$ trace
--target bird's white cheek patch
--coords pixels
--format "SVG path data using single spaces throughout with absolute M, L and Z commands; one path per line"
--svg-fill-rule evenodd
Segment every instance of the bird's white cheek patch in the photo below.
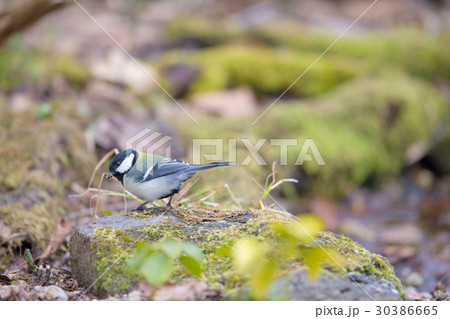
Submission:
M 123 174 L 124 173 L 131 169 L 131 168 L 135 155 L 132 153 L 124 159 L 120 166 L 116 169 L 116 171 Z

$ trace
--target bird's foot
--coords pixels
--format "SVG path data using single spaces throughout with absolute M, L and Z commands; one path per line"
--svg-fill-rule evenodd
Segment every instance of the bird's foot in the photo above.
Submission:
M 131 210 L 131 212 L 137 212 L 148 211 L 149 209 L 150 208 L 146 207 L 146 204 L 149 202 L 146 202 L 138 206 L 134 209 Z
M 171 203 L 172 200 L 174 195 L 171 195 L 169 200 L 167 204 L 166 205 L 167 208 L 172 208 L 173 207 Z

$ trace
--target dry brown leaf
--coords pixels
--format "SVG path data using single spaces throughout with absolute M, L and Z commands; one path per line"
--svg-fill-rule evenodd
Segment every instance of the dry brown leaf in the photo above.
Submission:
M 40 257 L 36 258 L 35 262 L 36 264 L 41 261 L 45 261 L 55 254 L 67 235 L 71 232 L 73 224 L 69 222 L 62 218 L 60 222 L 57 224 L 56 229 L 51 236 L 50 242 L 44 252 Z
M 425 297 L 419 293 L 412 291 L 406 291 L 406 296 L 407 300 L 414 301 L 421 301 L 425 300 Z
M 450 293 L 446 291 L 446 286 L 441 282 L 443 281 L 439 281 L 436 285 L 431 291 L 431 295 L 433 296 L 432 300 L 439 301 L 450 300 Z

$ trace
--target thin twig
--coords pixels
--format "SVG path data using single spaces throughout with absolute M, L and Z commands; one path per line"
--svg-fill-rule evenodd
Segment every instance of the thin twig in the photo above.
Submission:
M 227 182 L 225 185 L 224 183 L 224 186 L 227 190 L 230 195 L 231 198 L 234 203 L 240 208 L 241 208 L 241 206 L 238 200 L 235 196 L 230 187 Z
M 87 189 L 81 194 L 75 195 L 69 195 L 69 197 L 82 197 L 88 193 L 90 190 L 91 192 L 91 186 L 95 177 L 96 174 L 101 165 L 114 153 L 114 154 L 118 154 L 119 152 L 117 148 L 114 148 L 105 154 L 100 161 L 99 161 L 94 169 L 94 170 L 89 181 Z

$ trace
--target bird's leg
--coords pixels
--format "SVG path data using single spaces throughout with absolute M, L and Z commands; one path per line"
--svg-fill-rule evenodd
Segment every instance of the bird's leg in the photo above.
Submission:
M 141 211 L 145 210 L 145 205 L 149 203 L 149 201 L 147 201 L 141 204 L 137 207 L 136 208 L 131 210 L 133 212 L 137 211 Z
M 171 208 L 172 207 L 171 202 L 172 199 L 174 195 L 172 195 L 169 200 L 169 201 L 166 206 Z

